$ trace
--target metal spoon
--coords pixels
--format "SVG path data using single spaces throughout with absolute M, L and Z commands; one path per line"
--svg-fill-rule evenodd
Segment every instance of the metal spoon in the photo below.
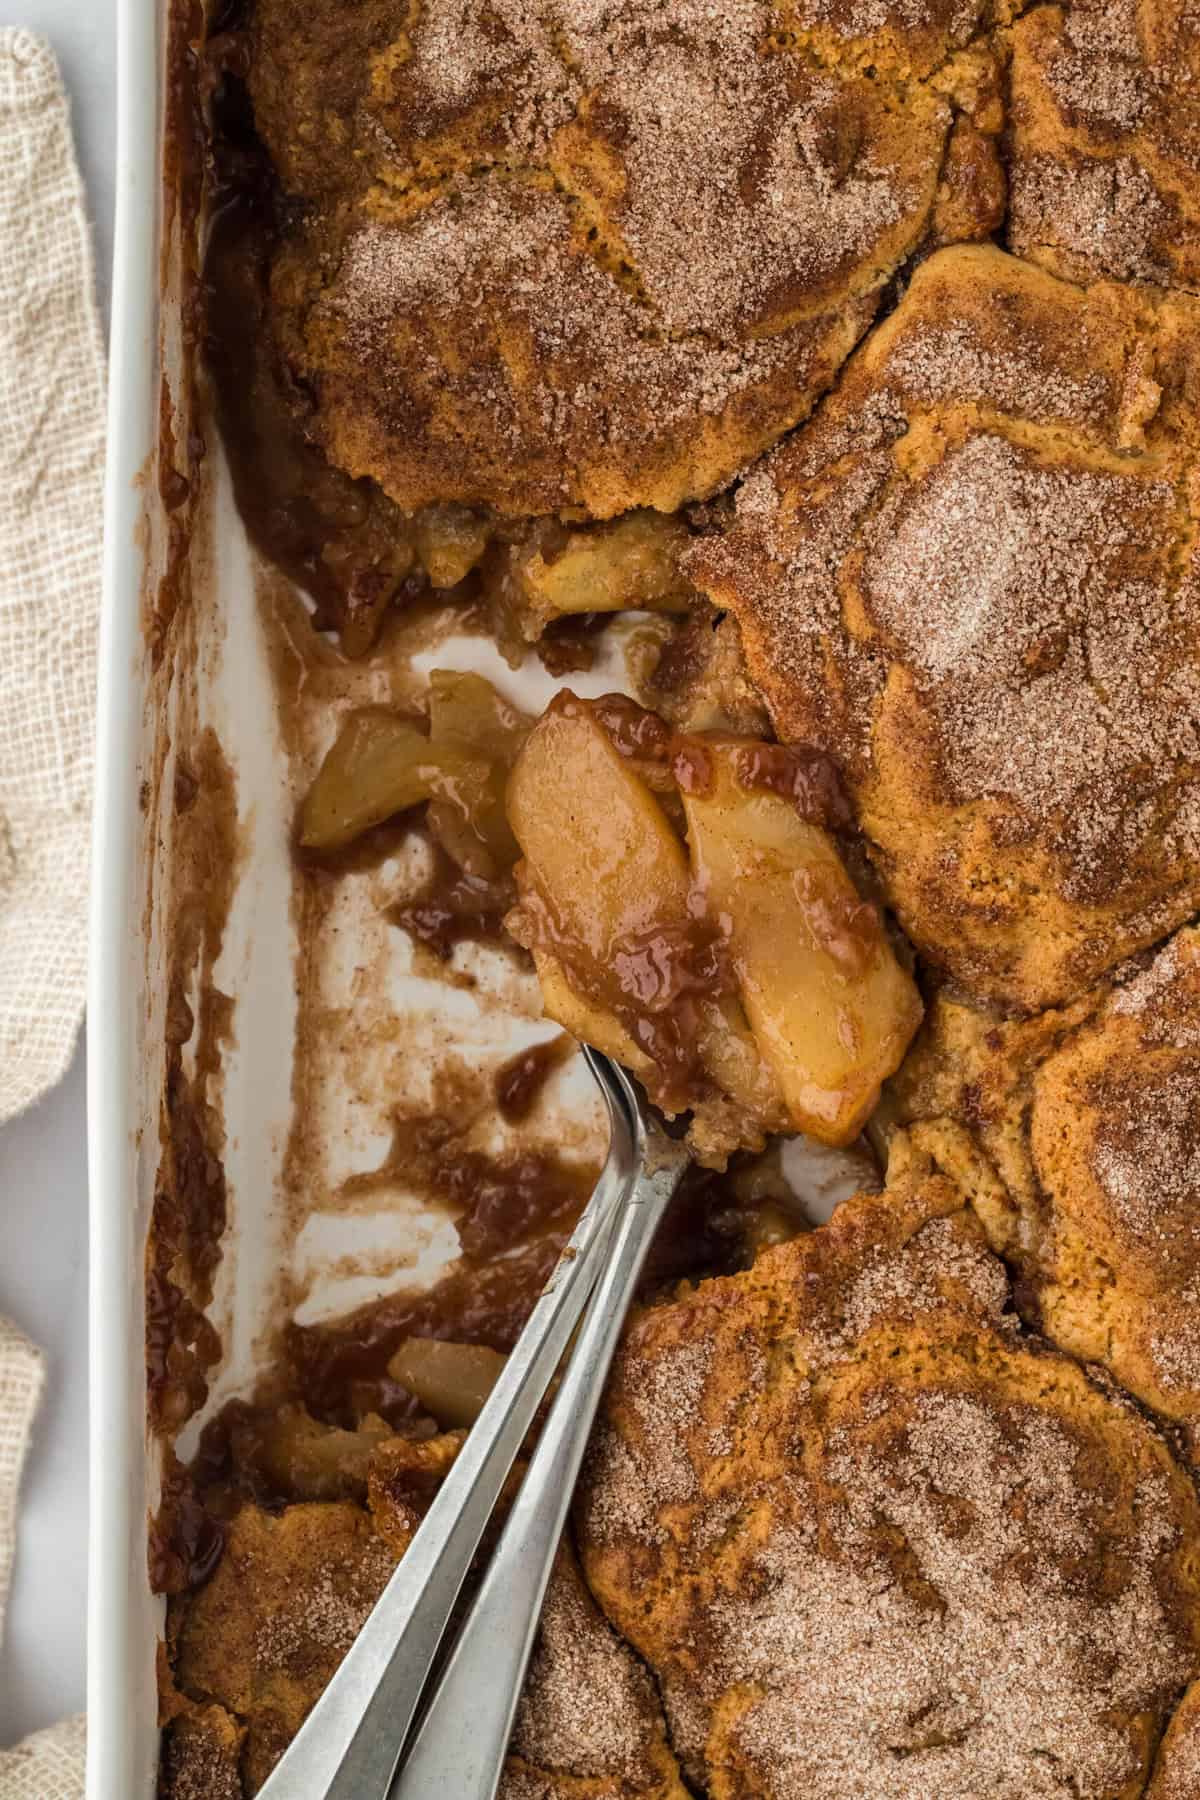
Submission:
M 392 1791 L 391 1800 L 431 1800 L 432 1796 L 455 1796 L 455 1800 L 494 1800 L 552 1566 L 595 1414 L 632 1294 L 655 1231 L 687 1165 L 687 1155 L 643 1109 L 635 1089 L 618 1066 L 591 1050 L 585 1054 L 613 1109 L 622 1098 L 635 1117 L 636 1176 L 619 1210 L 602 1273 L 525 1477 L 483 1581 Z
M 686 1153 L 650 1118 L 624 1072 L 597 1051 L 584 1053 L 608 1105 L 611 1129 L 609 1153 L 597 1187 L 484 1408 L 393 1577 L 341 1665 L 261 1792 L 261 1800 L 385 1800 L 458 1594 L 504 1482 L 594 1289 L 594 1294 L 522 1485 L 481 1588 L 420 1726 L 393 1800 L 452 1795 L 458 1800 L 493 1799 L 566 1510 L 627 1305 L 656 1225 L 687 1164 Z

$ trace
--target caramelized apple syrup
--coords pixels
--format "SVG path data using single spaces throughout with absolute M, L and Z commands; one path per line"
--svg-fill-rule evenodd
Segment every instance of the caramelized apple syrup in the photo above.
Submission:
M 411 530 L 374 483 L 353 480 L 334 467 L 305 434 L 306 398 L 291 382 L 274 342 L 267 304 L 269 265 L 286 205 L 270 162 L 255 133 L 244 81 L 244 42 L 235 32 L 211 38 L 205 66 L 211 87 L 213 222 L 204 269 L 204 357 L 213 384 L 217 422 L 231 471 L 237 506 L 256 549 L 309 595 L 316 605 L 315 628 L 336 630 L 347 654 L 361 654 L 374 642 L 384 610 L 408 588 L 415 594 L 426 584 L 416 571 Z
M 315 603 L 314 628 L 334 631 L 345 654 L 357 658 L 371 651 L 390 607 L 411 605 L 430 593 L 430 578 L 420 559 L 424 515 L 406 516 L 370 478 L 354 479 L 331 463 L 308 432 L 312 400 L 291 374 L 276 342 L 268 303 L 270 270 L 281 232 L 292 219 L 293 205 L 282 192 L 272 163 L 256 132 L 245 79 L 244 0 L 225 9 L 196 71 L 206 93 L 213 123 L 207 157 L 212 222 L 203 269 L 200 331 L 218 425 L 233 480 L 236 504 L 250 540 L 266 561 L 286 574 Z M 449 590 L 465 612 L 483 603 L 505 652 L 518 657 L 531 647 L 511 631 L 503 613 L 503 544 L 513 531 L 502 522 L 459 508 L 457 513 L 497 543 L 497 553 Z M 554 621 L 534 648 L 547 671 L 555 675 L 591 668 L 611 614 L 586 614 Z M 456 509 L 430 509 L 430 517 Z

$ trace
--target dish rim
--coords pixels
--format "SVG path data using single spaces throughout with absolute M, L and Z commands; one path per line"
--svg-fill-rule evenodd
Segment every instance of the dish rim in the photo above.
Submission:
M 141 1354 L 130 1356 L 142 1338 L 141 1258 L 136 1237 L 140 1121 L 137 1094 L 142 987 L 135 947 L 141 911 L 139 777 L 143 743 L 145 646 L 140 617 L 148 570 L 145 512 L 150 485 L 143 479 L 155 446 L 160 205 L 162 49 L 170 11 L 160 0 L 117 0 L 116 182 L 92 857 L 89 899 L 89 966 L 86 1025 L 89 1201 L 89 1567 L 87 1622 L 88 1800 L 136 1800 L 153 1792 L 157 1729 L 153 1697 L 144 1683 L 154 1666 L 154 1643 L 140 1643 L 150 1598 L 146 1571 L 145 1420 Z

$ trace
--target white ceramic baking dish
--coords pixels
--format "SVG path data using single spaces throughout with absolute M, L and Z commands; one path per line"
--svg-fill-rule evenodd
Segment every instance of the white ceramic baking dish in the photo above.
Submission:
M 154 1792 L 156 1756 L 155 1647 L 159 1621 L 147 1580 L 142 1254 L 152 1178 L 142 1153 L 147 1113 L 141 1070 L 147 991 L 140 933 L 144 822 L 137 803 L 147 720 L 140 604 L 149 575 L 145 476 L 155 439 L 157 399 L 160 72 L 165 52 L 160 0 L 119 0 L 116 192 L 104 576 L 91 906 L 88 1016 L 91 1426 L 88 1636 L 89 1800 L 140 1800 Z

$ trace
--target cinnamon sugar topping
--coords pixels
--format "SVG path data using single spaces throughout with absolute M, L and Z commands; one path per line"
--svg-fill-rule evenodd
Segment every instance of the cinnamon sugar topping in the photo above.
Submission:
M 394 1558 L 380 1539 L 367 1538 L 360 1562 L 344 1568 L 314 1568 L 304 1589 L 302 1605 L 277 1607 L 260 1615 L 254 1641 L 256 1663 L 264 1672 L 281 1668 L 294 1659 L 308 1657 L 314 1649 L 340 1659 L 350 1647 L 365 1622 L 394 1569 Z
M 716 414 L 736 395 L 782 370 L 799 349 L 796 333 L 736 348 L 705 340 L 676 343 L 641 320 L 638 309 L 574 244 L 569 208 L 550 190 L 499 182 L 467 185 L 427 209 L 405 233 L 370 225 L 352 237 L 326 309 L 346 323 L 350 347 L 363 358 L 387 353 L 389 328 L 398 314 L 435 306 L 485 310 L 502 290 L 504 308 L 528 330 L 549 371 L 559 358 L 588 357 L 589 371 L 571 390 L 548 383 L 536 395 L 540 427 L 561 432 L 569 411 L 586 412 L 605 403 L 605 369 L 618 369 L 639 392 L 636 411 L 658 427 L 694 413 Z M 524 402 L 508 374 L 497 366 L 476 387 L 472 399 L 488 410 L 493 430 L 515 448 L 525 432 Z
M 1096 1174 L 1122 1225 L 1137 1237 L 1180 1256 L 1188 1247 L 1200 1267 L 1200 1069 L 1187 1065 L 1159 1074 L 1150 1087 L 1137 1077 L 1105 1080 L 1096 1087 L 1099 1112 L 1094 1155 Z
M 1168 1047 L 1181 1052 L 1200 1051 L 1200 945 L 1193 931 L 1185 930 L 1172 937 L 1147 966 L 1117 990 L 1108 1008 L 1115 1017 L 1137 1019 L 1141 1044 L 1147 1047 Z
M 1103 246 L 1103 273 L 1120 280 L 1162 282 L 1169 278 L 1169 269 L 1156 247 L 1170 222 L 1160 196 L 1147 171 L 1132 157 L 1122 156 L 1100 162 L 1061 162 L 1046 156 L 1031 156 L 1012 172 L 1011 211 L 1021 222 L 1023 240 L 1044 240 L 1060 253 L 1065 266 L 1083 271 Z
M 752 1609 L 734 1596 L 713 1610 L 724 1678 L 754 1684 L 760 1694 L 730 1726 L 728 1756 L 753 1768 L 771 1800 L 844 1800 L 849 1794 L 888 1800 L 976 1800 L 983 1794 L 1017 1800 L 1120 1792 L 1136 1773 L 1138 1752 L 1119 1720 L 1165 1698 L 1189 1670 L 1188 1650 L 1173 1636 L 1154 1582 L 1155 1543 L 1131 1557 L 1126 1581 L 1107 1603 L 1080 1582 L 1101 1516 L 1080 1493 L 1078 1444 L 1034 1409 L 993 1410 L 968 1395 L 916 1396 L 882 1460 L 848 1433 L 830 1439 L 828 1477 L 840 1488 L 835 1561 L 802 1524 L 775 1534 L 751 1565 L 764 1594 Z M 899 1578 L 885 1544 L 897 1533 L 913 1573 Z M 1160 1497 L 1148 1483 L 1134 1504 L 1152 1518 Z
M 1171 535 L 1175 497 L 1168 482 L 1049 467 L 995 435 L 979 435 L 951 453 L 915 492 L 889 497 L 866 535 L 864 591 L 880 626 L 919 675 L 940 721 L 943 753 L 958 796 L 998 793 L 1014 799 L 1032 820 L 1051 822 L 1072 866 L 1071 889 L 1083 897 L 1114 856 L 1138 852 L 1149 820 L 1130 807 L 1130 785 L 1137 767 L 1149 764 L 1158 783 L 1176 765 L 1200 762 L 1200 684 L 1195 667 L 1173 665 L 1171 652 L 1187 640 L 1192 594 L 1175 594 L 1142 549 Z M 1181 813 L 1164 846 L 1176 858 L 1200 851 L 1200 812 L 1195 804 Z
M 1071 10 L 1065 14 L 1061 46 L 1049 63 L 1046 82 L 1064 112 L 1090 118 L 1100 124 L 1126 132 L 1134 130 L 1144 117 L 1150 101 L 1149 71 L 1142 65 L 1134 0 L 1107 0 L 1104 5 Z
M 1064 1800 L 1141 1791 L 1154 1727 L 1199 1662 L 1200 1591 L 1187 1549 L 1200 1517 L 1194 1490 L 1139 1414 L 1008 1323 L 1004 1274 L 937 1179 L 899 1177 L 886 1198 L 849 1201 L 825 1231 L 773 1253 L 746 1276 L 705 1285 L 655 1313 L 626 1349 L 606 1405 L 606 1438 L 588 1475 L 580 1518 L 589 1578 L 617 1623 L 655 1670 L 685 1769 L 704 1787 L 740 1800 Z M 717 1338 L 702 1395 L 684 1399 L 680 1431 L 694 1469 L 687 1505 L 653 1492 L 651 1533 L 611 1498 L 630 1474 L 608 1454 L 649 1430 L 644 1397 L 656 1392 L 659 1430 L 671 1430 L 670 1384 L 657 1373 L 688 1346 L 702 1319 Z M 691 1421 L 737 1420 L 715 1458 Z
M 598 1488 L 590 1517 L 591 1528 L 603 1537 L 628 1532 L 658 1534 L 654 1519 L 659 1506 L 687 1501 L 696 1493 L 696 1481 L 688 1447 L 688 1434 L 701 1424 L 701 1405 L 714 1354 L 712 1342 L 702 1340 L 673 1347 L 647 1368 L 634 1370 L 627 1398 L 635 1429 L 624 1437 L 600 1427 L 590 1455 L 605 1472 L 604 1484 Z
M 291 8 L 263 0 L 251 84 L 259 125 L 298 197 L 314 202 L 280 249 L 273 292 L 285 356 L 316 399 L 311 425 L 338 466 L 374 476 L 402 508 L 455 500 L 526 514 L 580 505 L 604 518 L 637 503 L 670 508 L 725 483 L 747 459 L 802 418 L 868 323 L 887 275 L 918 240 L 931 211 L 952 109 L 932 88 L 820 63 L 765 0 L 630 0 L 556 0 L 555 5 L 490 7 L 486 27 L 454 0 L 422 6 L 404 36 L 383 48 L 369 18 L 340 28 L 362 33 L 371 79 L 334 90 L 325 157 L 312 156 L 305 83 L 280 78 L 297 54 Z M 318 7 L 312 53 L 329 28 Z
M 572 1775 L 619 1777 L 635 1781 L 645 1773 L 647 1743 L 657 1709 L 650 1677 L 599 1614 L 572 1565 L 561 1557 L 541 1618 L 538 1643 L 518 1711 L 512 1743 L 513 1753 L 541 1767 L 571 1771 Z

